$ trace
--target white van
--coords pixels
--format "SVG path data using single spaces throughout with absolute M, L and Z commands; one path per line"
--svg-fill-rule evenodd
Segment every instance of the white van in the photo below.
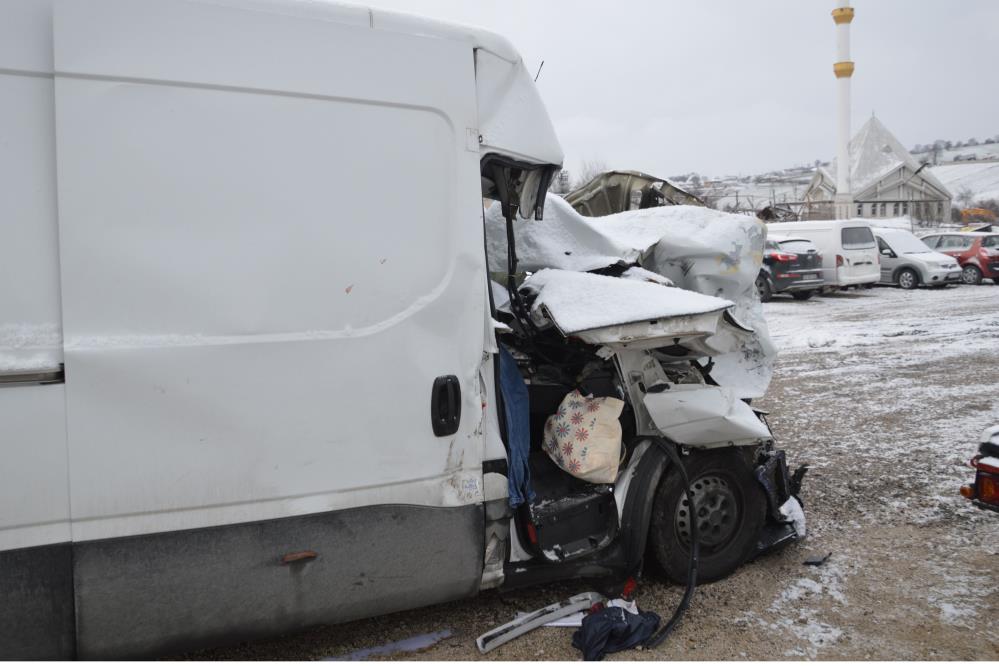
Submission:
M 10 0 L 0 5 L 0 364 L 0 658 L 100 658 L 160 654 L 438 603 L 493 589 L 584 576 L 617 583 L 638 572 L 649 542 L 671 575 L 682 579 L 695 529 L 686 513 L 704 508 L 701 578 L 724 576 L 760 548 L 795 538 L 787 467 L 763 418 L 729 389 L 713 384 L 710 339 L 744 336 L 727 300 L 640 280 L 566 271 L 534 274 L 535 296 L 517 291 L 516 245 L 505 248 L 510 265 L 487 266 L 482 196 L 500 201 L 509 230 L 516 216 L 541 219 L 548 182 L 563 154 L 530 74 L 509 42 L 489 33 L 363 8 L 290 0 Z M 621 445 L 626 456 L 612 484 L 590 484 L 552 467 L 534 434 L 573 388 L 627 402 Z M 599 326 L 582 325 L 570 278 L 580 276 L 607 300 Z M 501 313 L 490 301 L 489 269 L 506 275 L 514 310 Z M 685 487 L 669 456 L 680 453 L 698 490 L 691 508 L 681 503 Z M 538 500 L 512 504 L 511 485 L 529 471 Z M 522 420 L 531 431 L 528 451 L 513 444 Z M 501 363 L 500 333 L 516 364 Z M 521 404 L 500 383 L 527 397 Z
M 794 235 L 806 238 L 816 245 L 823 258 L 823 277 L 828 285 L 841 288 L 852 286 L 872 286 L 880 281 L 879 253 L 871 224 L 863 220 L 834 220 L 774 223 L 767 224 L 769 232 L 781 236 Z

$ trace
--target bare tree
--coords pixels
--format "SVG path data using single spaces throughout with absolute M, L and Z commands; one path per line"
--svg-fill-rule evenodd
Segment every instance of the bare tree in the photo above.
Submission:
M 954 197 L 954 201 L 962 208 L 969 208 L 973 206 L 976 197 L 975 192 L 965 185 L 959 189 Z
M 929 149 L 931 155 L 929 160 L 931 164 L 935 165 L 939 164 L 940 159 L 943 149 L 942 144 L 938 141 L 933 144 Z
M 608 170 L 606 163 L 598 159 L 592 160 L 584 160 L 580 166 L 578 174 L 573 182 L 573 189 L 577 188 L 587 183 L 596 176 Z
M 572 189 L 571 184 L 571 176 L 569 171 L 565 169 L 561 169 L 552 179 L 549 188 L 550 192 L 561 195 L 567 194 Z

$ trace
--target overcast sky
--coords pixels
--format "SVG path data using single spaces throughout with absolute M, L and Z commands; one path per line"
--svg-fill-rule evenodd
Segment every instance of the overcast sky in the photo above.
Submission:
M 833 158 L 835 151 L 835 27 L 830 13 L 836 2 L 815 0 L 581 1 L 370 0 L 364 3 L 483 27 L 505 35 L 518 47 L 532 73 L 545 60 L 538 84 L 565 151 L 567 168 L 574 171 L 583 160 L 602 160 L 609 168 L 638 169 L 665 177 L 693 171 L 711 175 L 748 174 Z M 874 112 L 907 148 L 936 139 L 963 140 L 999 135 L 999 0 L 854 0 L 856 16 L 851 28 L 853 61 L 853 131 Z

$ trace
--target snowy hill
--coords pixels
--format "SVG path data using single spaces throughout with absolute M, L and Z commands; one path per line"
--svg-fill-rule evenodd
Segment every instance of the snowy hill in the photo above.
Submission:
M 931 168 L 931 172 L 948 188 L 955 197 L 965 188 L 974 193 L 975 199 L 999 199 L 999 160 L 987 162 L 977 161 L 943 164 Z

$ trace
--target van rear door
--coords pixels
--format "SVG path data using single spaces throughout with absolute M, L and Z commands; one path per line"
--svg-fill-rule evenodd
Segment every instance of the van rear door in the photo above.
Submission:
M 840 284 L 854 284 L 879 282 L 880 278 L 879 256 L 876 241 L 870 227 L 865 225 L 851 226 L 844 226 L 840 230 L 840 236 L 843 260 L 843 264 L 838 268 L 838 276 Z

